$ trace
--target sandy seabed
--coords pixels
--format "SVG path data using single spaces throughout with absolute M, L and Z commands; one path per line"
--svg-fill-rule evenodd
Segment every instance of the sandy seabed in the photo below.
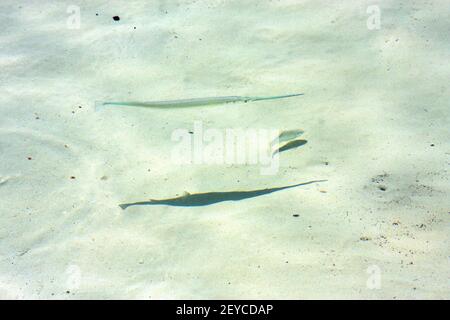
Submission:
M 159 299 L 276 298 L 449 299 L 450 209 L 449 159 L 450 89 L 450 14 L 447 1 L 285 1 L 184 0 L 138 1 L 3 1 L 0 5 L 0 299 L 58 298 L 69 299 Z M 179 128 L 192 129 L 196 120 L 206 128 L 303 129 L 307 145 L 280 153 L 278 173 L 262 176 L 258 164 L 176 165 L 171 161 L 172 133 Z M 95 110 L 96 101 L 119 100 L 143 101 L 223 96 L 264 96 L 301 92 L 306 95 L 288 99 L 169 110 L 122 107 Z M 237 201 L 220 202 L 204 206 L 135 206 L 122 210 L 118 204 L 210 192 L 249 191 L 297 184 L 313 180 L 328 180 Z

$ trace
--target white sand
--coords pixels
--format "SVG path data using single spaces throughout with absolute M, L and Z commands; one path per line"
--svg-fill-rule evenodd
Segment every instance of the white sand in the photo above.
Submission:
M 80 29 L 67 29 L 67 3 L 28 1 L 22 5 L 6 0 L 0 3 L 0 107 L 0 298 L 143 298 L 361 298 L 365 299 L 450 298 L 449 237 L 450 232 L 449 135 L 450 15 L 447 1 L 380 1 L 381 29 L 368 30 L 366 8 L 375 1 L 355 3 L 348 1 L 159 1 L 159 5 L 127 1 L 76 1 L 82 11 Z M 255 128 L 304 129 L 308 144 L 281 154 L 279 174 L 263 176 L 256 165 L 202 165 L 178 166 L 171 163 L 171 133 L 178 128 L 192 128 L 195 119 L 210 128 Z M 307 95 L 290 99 L 169 111 L 122 107 L 95 112 L 94 105 L 97 100 L 159 100 L 234 95 L 273 95 L 300 92 Z M 315 180 L 328 179 L 323 183 L 303 186 L 249 199 L 200 207 L 137 206 L 121 211 L 119 203 L 174 197 L 184 193 L 264 189 Z

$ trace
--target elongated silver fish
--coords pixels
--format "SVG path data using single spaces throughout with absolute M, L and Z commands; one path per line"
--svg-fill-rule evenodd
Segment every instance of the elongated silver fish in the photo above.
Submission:
M 153 101 L 143 102 L 131 101 L 115 102 L 117 101 L 105 102 L 100 103 L 100 106 L 131 106 L 138 107 L 161 108 L 181 108 L 201 106 L 215 105 L 242 102 L 246 103 L 251 102 L 265 100 L 270 100 L 286 98 L 303 95 L 303 93 L 296 93 L 298 94 L 293 94 L 277 96 L 258 97 L 244 96 L 233 96 L 213 97 L 199 98 L 187 99 L 175 100 Z

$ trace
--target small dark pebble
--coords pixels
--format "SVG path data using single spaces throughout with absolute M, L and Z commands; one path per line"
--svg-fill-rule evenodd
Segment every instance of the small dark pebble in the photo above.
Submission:
M 113 19 L 115 21 L 119 21 L 120 19 L 120 17 L 118 16 L 114 16 Z
M 96 13 L 96 16 L 98 16 L 98 13 Z
M 68 294 L 70 294 L 70 291 L 68 290 L 65 292 Z
M 433 147 L 436 145 L 432 144 L 429 146 Z
M 330 162 L 325 162 L 325 165 L 328 165 L 329 163 Z
M 189 131 L 189 134 L 193 134 L 193 131 Z
M 76 177 L 75 176 L 71 176 L 70 179 L 76 179 Z
M 27 157 L 28 160 L 32 160 L 32 157 Z
M 379 190 L 384 191 L 386 191 L 388 189 L 384 186 L 379 186 Z
M 299 214 L 293 214 L 293 217 L 299 217 Z

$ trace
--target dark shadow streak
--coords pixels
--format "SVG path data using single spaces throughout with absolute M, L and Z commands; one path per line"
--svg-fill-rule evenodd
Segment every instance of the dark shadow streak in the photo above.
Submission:
M 279 153 L 296 148 L 297 148 L 307 143 L 307 140 L 304 140 L 300 139 L 298 140 L 294 140 L 287 143 L 278 149 L 274 151 L 273 155 L 275 155 L 277 153 Z
M 219 202 L 228 201 L 238 201 L 263 195 L 287 189 L 310 184 L 314 183 L 328 181 L 326 180 L 315 180 L 308 182 L 292 185 L 281 187 L 256 190 L 246 191 L 215 192 L 200 193 L 194 194 L 189 194 L 174 198 L 146 201 L 122 204 L 118 205 L 124 210 L 130 206 L 143 205 L 162 205 L 186 207 L 203 206 L 211 205 Z

